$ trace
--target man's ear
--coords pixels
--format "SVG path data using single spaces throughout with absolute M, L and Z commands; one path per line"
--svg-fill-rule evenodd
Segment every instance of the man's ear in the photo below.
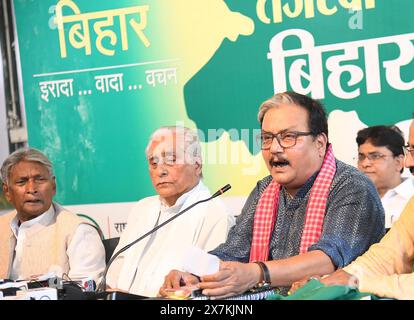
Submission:
M 324 158 L 326 151 L 328 139 L 325 133 L 321 133 L 317 135 L 316 138 L 317 147 L 322 158 L 323 156 Z
M 199 176 L 200 178 L 202 171 L 202 165 L 201 161 L 197 160 L 196 160 L 195 164 L 197 176 Z
M 54 190 L 53 195 L 56 195 L 56 179 L 54 175 L 52 178 L 53 192 Z
M 405 159 L 404 155 L 399 155 L 395 157 L 395 160 L 397 164 L 397 168 L 398 172 L 401 172 L 402 169 L 404 169 L 404 159 Z
M 11 203 L 11 199 L 8 185 L 4 183 L 3 182 L 2 187 L 3 193 L 8 201 Z

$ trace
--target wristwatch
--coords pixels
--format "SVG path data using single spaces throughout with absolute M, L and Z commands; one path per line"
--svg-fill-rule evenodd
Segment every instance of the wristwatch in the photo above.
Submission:
M 271 279 L 269 270 L 267 266 L 264 262 L 260 261 L 253 261 L 260 267 L 261 271 L 261 275 L 259 283 L 255 286 L 255 288 L 259 288 L 272 285 L 271 284 Z

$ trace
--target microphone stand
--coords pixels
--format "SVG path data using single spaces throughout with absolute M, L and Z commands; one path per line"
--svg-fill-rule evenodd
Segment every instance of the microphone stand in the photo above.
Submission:
M 201 203 L 206 202 L 222 194 L 230 189 L 232 185 L 227 184 L 215 193 L 210 197 L 206 199 L 200 200 L 194 203 L 180 212 L 175 215 L 146 233 L 137 239 L 123 247 L 114 254 L 108 262 L 105 269 L 103 274 L 102 279 L 96 291 L 99 293 L 104 292 L 106 288 L 106 279 L 109 268 L 112 263 L 120 254 L 151 234 L 159 229 L 171 221 L 175 219 L 195 206 Z

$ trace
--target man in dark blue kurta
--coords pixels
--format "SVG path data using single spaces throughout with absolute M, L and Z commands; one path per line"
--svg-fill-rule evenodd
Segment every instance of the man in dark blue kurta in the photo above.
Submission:
M 311 275 L 321 275 L 333 272 L 337 268 L 345 266 L 368 249 L 370 245 L 379 241 L 384 233 L 384 211 L 373 183 L 356 169 L 335 159 L 327 137 L 328 131 L 326 115 L 320 103 L 310 98 L 291 92 L 276 95 L 262 104 L 259 111 L 259 116 L 262 132 L 259 138 L 262 154 L 271 175 L 260 181 L 249 197 L 235 225 L 230 231 L 227 241 L 211 252 L 222 260 L 219 271 L 215 274 L 202 276 L 198 286 L 203 290 L 203 294 L 221 298 L 241 293 L 258 285 L 267 284 L 282 288 L 282 294 L 286 292 L 293 282 Z M 164 289 L 178 287 L 183 284 L 193 284 L 198 281 L 191 275 L 174 270 L 167 277 L 159 293 L 164 294 Z
M 336 268 L 341 268 L 345 266 L 367 250 L 371 244 L 379 241 L 383 235 L 384 221 L 381 204 L 376 198 L 376 190 L 367 177 L 354 168 L 336 160 L 337 168 L 327 201 L 326 213 L 321 236 L 319 240 L 308 248 L 308 251 L 321 250 L 329 257 Z M 279 204 L 277 220 L 271 236 L 268 260 L 278 260 L 297 255 L 299 251 L 301 236 L 304 226 L 306 208 L 310 193 L 316 174 L 314 174 L 296 194 L 291 200 L 285 189 L 282 189 Z M 259 182 L 248 198 L 242 212 L 238 218 L 234 227 L 230 230 L 227 241 L 214 250 L 210 252 L 224 261 L 230 261 L 249 262 L 249 257 L 252 238 L 253 222 L 256 206 L 263 192 L 272 180 L 270 175 Z M 286 293 L 286 287 L 281 292 Z

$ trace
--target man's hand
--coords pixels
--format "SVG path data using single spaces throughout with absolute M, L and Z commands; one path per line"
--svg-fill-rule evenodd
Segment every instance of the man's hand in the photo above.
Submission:
M 344 285 L 352 287 L 358 287 L 359 283 L 358 278 L 352 275 L 341 269 L 338 270 L 329 276 L 322 278 L 321 282 L 326 285 Z
M 214 274 L 201 277 L 202 282 L 199 283 L 199 288 L 203 289 L 202 294 L 210 296 L 219 299 L 243 293 L 257 284 L 260 278 L 260 268 L 257 264 L 251 263 L 229 262 L 220 262 L 220 268 L 218 272 Z
M 303 286 L 312 279 L 315 279 L 321 281 L 321 277 L 317 276 L 313 276 L 311 277 L 307 277 L 298 281 L 294 282 L 291 287 L 288 293 L 289 295 L 293 293 L 297 290 Z
M 159 295 L 162 296 L 167 296 L 166 292 L 164 291 L 167 289 L 176 289 L 185 286 L 195 285 L 199 283 L 199 279 L 195 276 L 187 272 L 184 272 L 176 270 L 173 270 L 169 272 L 169 273 L 165 278 L 162 286 L 159 291 Z
M 335 272 L 327 276 L 322 277 L 315 276 L 298 281 L 293 283 L 289 292 L 290 294 L 294 292 L 307 283 L 311 279 L 317 279 L 322 283 L 328 286 L 337 285 L 344 285 L 352 287 L 358 287 L 358 278 L 348 273 L 342 269 L 340 269 Z

